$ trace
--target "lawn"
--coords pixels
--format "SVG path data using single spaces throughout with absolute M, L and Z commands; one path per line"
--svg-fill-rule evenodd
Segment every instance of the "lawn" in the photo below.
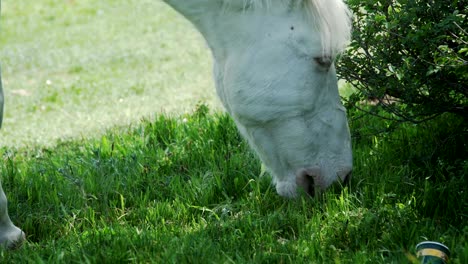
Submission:
M 332 189 L 319 197 L 290 200 L 279 197 L 270 183 L 269 176 L 237 131 L 231 119 L 220 111 L 210 77 L 210 58 L 199 35 L 193 31 L 190 25 L 159 1 L 40 1 L 11 0 L 3 2 L 1 53 L 7 101 L 5 123 L 2 129 L 0 175 L 10 203 L 9 209 L 12 220 L 26 232 L 28 240 L 21 248 L 11 251 L 0 250 L 1 263 L 417 263 L 414 246 L 425 239 L 445 243 L 452 250 L 451 263 L 468 263 L 467 133 L 458 129 L 463 121 L 451 116 L 444 116 L 426 124 L 393 126 L 389 121 L 362 114 L 349 108 L 355 166 L 351 186 L 343 189 Z
M 44 145 L 54 144 L 57 139 L 83 137 L 101 134 L 109 127 L 137 122 L 143 117 L 161 113 L 178 113 L 192 111 L 198 102 L 203 102 L 213 109 L 220 109 L 211 77 L 211 57 L 201 37 L 190 24 L 160 1 L 118 1 L 114 0 L 98 1 L 47 0 L 43 1 L 21 0 L 3 0 L 0 46 L 1 61 L 6 101 L 4 125 L 0 133 L 0 146 L 13 146 L 37 144 Z

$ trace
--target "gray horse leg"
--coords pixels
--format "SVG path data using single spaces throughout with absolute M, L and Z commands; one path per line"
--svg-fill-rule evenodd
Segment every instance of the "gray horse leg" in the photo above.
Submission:
M 7 201 L 6 197 L 0 182 L 0 246 L 3 246 L 7 248 L 13 248 L 21 244 L 21 242 L 25 240 L 25 236 L 24 232 L 13 224 L 8 214 L 7 205 Z M 3 92 L 1 78 L 1 68 L 0 71 L 0 127 L 2 122 L 3 112 Z
M 7 207 L 7 200 L 4 192 L 0 183 L 0 245 L 6 248 L 14 248 L 19 245 L 25 240 L 25 236 L 24 232 L 13 224 L 8 214 Z

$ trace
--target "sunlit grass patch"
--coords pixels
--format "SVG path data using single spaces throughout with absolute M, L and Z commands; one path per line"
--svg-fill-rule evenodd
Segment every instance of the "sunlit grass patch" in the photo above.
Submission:
M 261 165 L 239 134 L 232 120 L 225 114 L 210 115 L 205 106 L 200 106 L 193 114 L 176 117 L 160 116 L 142 121 L 139 125 L 115 129 L 94 140 L 75 140 L 64 142 L 52 148 L 23 148 L 16 150 L 3 149 L 4 162 L 1 168 L 4 179 L 3 184 L 9 195 L 11 218 L 27 232 L 29 241 L 19 251 L 10 253 L 3 252 L 4 259 L 11 262 L 37 261 L 58 262 L 137 262 L 206 263 L 232 262 L 339 263 L 406 263 L 413 257 L 415 244 L 426 239 L 441 241 L 452 249 L 454 263 L 462 263 L 466 256 L 466 215 L 467 197 L 461 186 L 466 186 L 466 167 L 460 166 L 451 167 L 440 164 L 428 164 L 428 168 L 419 166 L 416 152 L 403 150 L 410 146 L 415 151 L 427 144 L 436 144 L 436 138 L 431 142 L 418 140 L 422 138 L 430 139 L 430 132 L 418 127 L 407 127 L 376 139 L 355 139 L 355 171 L 351 185 L 342 189 L 335 188 L 314 199 L 303 197 L 297 200 L 288 200 L 278 196 L 267 175 L 262 176 Z M 426 155 L 437 155 L 442 161 L 442 152 L 427 149 Z M 452 122 L 444 130 L 450 134 L 457 124 Z M 443 171 L 454 171 L 444 179 L 438 175 Z M 445 120 L 441 119 L 434 126 L 441 126 Z
M 201 37 L 190 24 L 160 1 L 41 1 L 19 0 L 15 1 L 3 1 L 0 47 L 5 97 L 6 101 L 4 124 L 1 131 L 0 146 L 16 146 L 30 144 L 51 145 L 58 139 L 96 135 L 105 131 L 108 127 L 136 122 L 143 117 L 163 113 L 182 113 L 192 110 L 199 101 L 210 105 L 212 109 L 220 109 L 216 98 L 211 75 L 211 57 Z

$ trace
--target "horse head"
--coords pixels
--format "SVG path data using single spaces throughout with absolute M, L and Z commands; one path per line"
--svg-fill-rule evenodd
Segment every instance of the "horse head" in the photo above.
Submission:
M 256 0 L 249 1 L 221 0 L 188 1 L 166 0 L 170 5 L 183 14 L 192 22 L 205 38 L 212 52 L 214 60 L 214 73 L 217 92 L 223 104 L 234 120 L 241 133 L 247 140 L 271 173 L 278 193 L 287 197 L 296 197 L 300 188 L 311 195 L 325 189 L 336 181 L 346 181 L 351 173 L 352 167 L 352 157 L 350 136 L 345 109 L 342 104 L 339 96 L 334 62 L 337 55 L 345 46 L 350 34 L 349 11 L 341 0 L 300 0 L 280 1 Z

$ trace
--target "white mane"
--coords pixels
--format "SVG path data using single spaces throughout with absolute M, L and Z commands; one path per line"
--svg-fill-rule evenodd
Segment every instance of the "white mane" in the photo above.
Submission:
M 243 1 L 243 9 L 270 9 L 273 5 L 278 4 L 286 6 L 296 6 L 296 8 L 301 8 L 306 9 L 308 15 L 312 21 L 316 26 L 316 28 L 321 34 L 323 54 L 330 56 L 334 56 L 344 50 L 348 43 L 351 35 L 351 13 L 347 7 L 343 0 L 224 0 L 224 6 L 228 7 L 232 5 L 234 1 Z

